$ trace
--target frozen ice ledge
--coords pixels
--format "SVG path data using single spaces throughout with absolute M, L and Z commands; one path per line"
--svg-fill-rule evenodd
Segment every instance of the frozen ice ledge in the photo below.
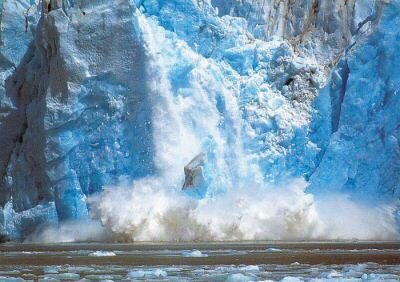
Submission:
M 38 225 L 88 219 L 90 211 L 87 197 L 109 185 L 117 185 L 122 178 L 127 181 L 162 175 L 171 180 L 171 189 L 190 191 L 194 197 L 212 197 L 234 187 L 236 183 L 280 183 L 292 178 L 302 177 L 309 182 L 309 191 L 317 195 L 345 191 L 361 201 L 393 201 L 399 198 L 400 188 L 400 0 L 301 0 L 297 1 L 247 0 L 0 0 L 0 233 L 14 239 L 25 239 Z

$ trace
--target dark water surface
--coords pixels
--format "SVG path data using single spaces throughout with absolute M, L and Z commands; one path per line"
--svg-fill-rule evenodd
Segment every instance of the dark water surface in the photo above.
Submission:
M 400 281 L 400 242 L 242 242 L 240 243 L 175 243 L 157 244 L 153 243 L 127 244 L 83 243 L 49 244 L 19 244 L 9 243 L 0 245 L 0 281 L 19 279 L 38 281 L 81 280 L 95 281 L 108 280 L 123 280 L 216 281 L 279 281 L 283 279 L 287 281 L 317 280 L 346 281 Z

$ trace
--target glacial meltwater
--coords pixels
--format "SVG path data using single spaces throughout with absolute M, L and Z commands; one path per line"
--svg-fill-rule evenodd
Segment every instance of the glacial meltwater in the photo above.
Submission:
M 322 280 L 327 281 L 398 281 L 400 277 L 400 243 L 396 242 L 272 242 L 210 243 L 170 243 L 164 244 L 152 243 L 130 244 L 88 243 L 44 244 L 20 244 L 8 243 L 0 246 L 0 281 L 6 281 L 121 281 L 136 281 L 140 280 L 151 281 L 318 281 Z

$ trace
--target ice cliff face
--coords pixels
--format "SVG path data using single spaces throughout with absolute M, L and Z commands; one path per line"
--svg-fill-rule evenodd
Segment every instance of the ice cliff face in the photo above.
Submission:
M 366 0 L 339 1 L 311 0 L 291 1 L 147 0 L 45 1 L 23 0 L 1 0 L 0 91 L 0 231 L 20 240 L 42 223 L 56 223 L 88 219 L 92 207 L 87 200 L 89 196 L 121 181 L 138 181 L 151 178 L 173 192 L 183 189 L 195 198 L 213 198 L 239 187 L 250 187 L 284 183 L 289 179 L 301 177 L 310 182 L 310 191 L 316 194 L 345 191 L 357 198 L 367 196 L 378 201 L 386 201 L 399 193 L 400 173 L 400 117 L 398 113 L 400 74 L 397 66 L 399 38 L 400 2 L 396 0 L 390 2 Z M 113 213 L 101 206 L 96 208 L 104 225 L 113 220 L 106 215 Z M 310 205 L 308 199 L 297 201 L 300 211 Z M 190 162 L 197 156 L 202 156 L 202 161 Z M 292 238 L 278 233 L 274 238 Z M 298 235 L 306 238 L 311 232 Z
M 399 22 L 399 2 L 393 2 L 385 11 L 375 32 L 367 38 L 363 39 L 355 46 L 351 48 L 333 72 L 329 85 L 321 91 L 316 103 L 319 119 L 331 120 L 331 133 L 328 133 L 327 146 L 323 146 L 324 154 L 318 167 L 311 180 L 316 189 L 345 189 L 351 191 L 355 191 L 373 198 L 378 194 L 398 197 L 400 178 L 399 148 L 400 120 L 398 112 L 399 104 L 399 90 L 400 82 L 399 69 L 396 64 L 398 60 L 399 32 L 396 26 Z M 324 116 L 324 112 L 321 108 L 324 99 L 330 100 L 330 105 L 325 105 L 329 112 L 328 116 Z

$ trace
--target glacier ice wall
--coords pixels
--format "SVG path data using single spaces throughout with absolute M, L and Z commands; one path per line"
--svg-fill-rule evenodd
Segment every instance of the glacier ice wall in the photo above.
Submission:
M 331 105 L 322 105 L 330 109 L 331 131 L 328 145 L 323 147 L 324 153 L 320 164 L 311 179 L 312 184 L 317 190 L 323 187 L 328 190 L 337 189 L 355 191 L 359 194 L 375 199 L 377 194 L 398 198 L 400 178 L 400 155 L 399 144 L 400 138 L 399 96 L 400 78 L 398 65 L 399 32 L 397 26 L 399 22 L 399 2 L 393 2 L 390 7 L 386 8 L 379 25 L 375 32 L 356 46 L 352 47 L 333 74 L 332 82 L 320 94 L 320 100 L 330 97 Z
M 22 239 L 42 224 L 86 220 L 94 214 L 115 233 L 134 234 L 131 239 L 166 239 L 151 236 L 154 225 L 162 224 L 149 218 L 147 232 L 137 233 L 136 221 L 147 221 L 140 214 L 156 205 L 177 206 L 167 202 L 171 195 L 186 197 L 182 208 L 196 214 L 197 226 L 202 226 L 207 215 L 192 205 L 192 201 L 215 201 L 223 205 L 221 198 L 232 199 L 234 194 L 245 195 L 261 189 L 264 199 L 277 197 L 282 204 L 271 211 L 273 220 L 262 220 L 252 212 L 241 209 L 240 216 L 249 215 L 239 231 L 246 234 L 230 238 L 225 231 L 207 232 L 208 239 L 252 239 L 307 238 L 324 235 L 314 232 L 317 212 L 309 192 L 297 192 L 282 188 L 283 193 L 294 193 L 286 202 L 274 193 L 296 178 L 305 178 L 312 193 L 323 196 L 344 191 L 354 198 L 392 204 L 391 197 L 397 197 L 400 174 L 398 97 L 399 75 L 396 64 L 399 39 L 399 1 L 354 0 L 350 1 L 277 1 L 113 0 L 45 0 L 2 0 L 1 5 L 1 66 L 2 82 L 0 90 L 0 182 L 0 230 L 13 238 Z M 184 167 L 199 154 L 205 155 L 200 167 L 201 181 L 180 193 L 185 181 Z M 137 212 L 138 216 L 128 216 L 119 221 L 121 204 L 138 206 L 122 210 L 125 215 Z M 253 234 L 246 224 L 265 224 L 265 230 Z M 272 203 L 266 200 L 253 204 L 261 210 Z M 133 182 L 133 188 L 117 188 L 118 183 Z M 375 238 L 377 232 L 367 232 L 363 238 Z M 141 210 L 141 197 L 149 202 Z M 105 188 L 109 187 L 99 196 L 91 197 Z M 271 226 L 278 226 L 275 233 L 270 232 Z M 186 238 L 197 239 L 184 232 Z M 355 234 L 339 234 L 350 238 Z M 390 225 L 391 213 L 386 216 Z M 390 228 L 389 236 L 396 233 Z

